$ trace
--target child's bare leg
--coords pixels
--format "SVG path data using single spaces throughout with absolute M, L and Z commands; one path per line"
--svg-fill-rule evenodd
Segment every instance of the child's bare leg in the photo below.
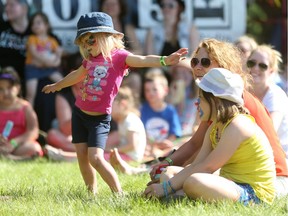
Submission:
M 86 186 L 88 190 L 94 194 L 98 193 L 97 192 L 97 187 L 96 172 L 94 168 L 91 165 L 88 158 L 88 148 L 86 143 L 77 143 L 79 144 L 75 144 L 75 147 L 77 155 L 79 167 L 84 181 Z
M 31 158 L 34 156 L 40 155 L 40 151 L 42 154 L 42 149 L 39 143 L 37 142 L 32 141 L 28 141 L 24 143 L 23 143 L 16 148 L 12 153 L 12 155 L 17 156 Z
M 49 76 L 49 77 L 53 82 L 57 82 L 61 80 L 62 78 L 63 80 L 63 77 L 61 73 L 57 71 L 56 71 Z
M 72 162 L 77 161 L 77 156 L 75 152 L 71 152 L 63 151 L 63 150 L 58 148 L 54 148 L 53 146 L 46 144 L 44 148 L 44 150 L 49 159 L 56 161 L 63 161 Z
M 30 79 L 26 81 L 26 98 L 32 106 L 32 107 L 34 106 L 34 102 L 36 95 L 37 88 L 38 82 L 38 80 L 36 79 Z
M 118 170 L 123 173 L 130 175 L 133 175 L 132 168 L 127 162 L 123 160 L 119 154 L 117 149 L 115 147 L 110 153 L 110 163 L 113 167 L 114 169 Z
M 71 152 L 75 152 L 75 148 L 74 144 L 72 144 L 70 136 L 69 137 L 60 132 L 59 130 L 55 129 L 50 129 L 47 134 L 47 144 L 48 142 L 51 146 L 62 149 L 64 151 Z
M 88 154 L 89 160 L 91 164 L 99 173 L 103 179 L 108 185 L 113 192 L 122 192 L 120 182 L 116 173 L 114 169 L 109 162 L 106 161 L 104 157 L 104 150 L 99 148 L 91 147 L 89 148 L 88 149 Z
M 119 153 L 117 148 L 113 148 L 115 149 L 111 150 L 110 157 L 110 162 L 112 166 L 116 169 L 117 169 L 123 173 L 130 175 L 134 174 L 138 174 L 148 172 L 148 168 L 146 167 L 133 167 L 129 165 L 126 161 L 122 159 Z

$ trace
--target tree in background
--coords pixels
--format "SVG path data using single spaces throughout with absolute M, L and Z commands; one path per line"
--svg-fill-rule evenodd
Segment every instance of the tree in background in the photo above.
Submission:
M 283 56 L 283 60 L 287 58 L 287 0 L 247 0 L 247 34 L 254 36 L 258 43 L 268 43 L 274 46 L 277 50 L 281 52 Z

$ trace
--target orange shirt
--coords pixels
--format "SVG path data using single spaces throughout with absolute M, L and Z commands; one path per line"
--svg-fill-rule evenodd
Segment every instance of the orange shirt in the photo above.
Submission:
M 40 38 L 35 35 L 32 35 L 28 37 L 27 43 L 27 47 L 32 45 L 36 46 L 37 51 L 40 52 L 45 52 L 50 53 L 48 52 L 54 53 L 59 46 L 59 45 L 56 39 L 50 36 L 45 40 L 40 39 Z M 31 64 L 32 60 L 32 55 L 29 51 L 29 49 L 27 49 L 26 65 L 27 64 Z
M 285 158 L 285 154 L 280 143 L 271 118 L 270 117 L 269 113 L 265 108 L 263 104 L 255 97 L 250 93 L 248 91 L 244 91 L 243 97 L 244 99 L 244 106 L 249 110 L 251 115 L 254 117 L 256 122 L 266 135 L 268 139 L 273 150 L 274 159 L 276 168 L 276 175 L 279 176 L 288 176 L 288 170 Z

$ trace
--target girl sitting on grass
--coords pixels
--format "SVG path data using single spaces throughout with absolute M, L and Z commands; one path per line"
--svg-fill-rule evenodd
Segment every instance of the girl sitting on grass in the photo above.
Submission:
M 199 106 L 202 121 L 212 121 L 205 135 L 204 141 L 200 151 L 196 158 L 193 162 L 167 181 L 160 177 L 160 184 L 151 184 L 145 189 L 144 194 L 148 197 L 167 197 L 171 194 L 184 194 L 193 199 L 200 199 L 211 202 L 219 200 L 230 200 L 236 202 L 240 202 L 246 204 L 253 203 L 257 204 L 263 202 L 271 204 L 275 195 L 275 190 L 274 183 L 276 175 L 272 149 L 268 140 L 264 133 L 255 122 L 254 118 L 250 115 L 247 109 L 243 107 L 244 103 L 242 97 L 244 88 L 244 84 L 242 79 L 239 75 L 222 68 L 214 68 L 209 71 L 201 80 L 198 85 L 200 89 L 199 96 L 200 101 Z M 212 174 L 220 169 L 220 175 Z

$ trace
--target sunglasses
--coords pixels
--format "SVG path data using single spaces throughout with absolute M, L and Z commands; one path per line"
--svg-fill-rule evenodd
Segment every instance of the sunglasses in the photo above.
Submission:
M 252 60 L 248 60 L 246 64 L 248 68 L 252 68 L 257 64 L 256 61 Z M 261 71 L 266 71 L 268 69 L 268 65 L 267 65 L 263 63 L 258 63 L 258 65 Z
M 85 43 L 90 46 L 94 45 L 96 41 L 95 37 L 93 36 L 95 35 L 91 35 L 88 37 L 89 38 L 85 40 Z
M 160 6 L 161 9 L 168 8 L 168 9 L 172 9 L 176 7 L 176 4 L 172 3 L 161 3 Z
M 208 58 L 203 58 L 200 60 L 197 58 L 192 58 L 191 63 L 191 67 L 193 68 L 199 64 L 199 61 L 204 68 L 208 68 L 211 64 L 211 60 Z

